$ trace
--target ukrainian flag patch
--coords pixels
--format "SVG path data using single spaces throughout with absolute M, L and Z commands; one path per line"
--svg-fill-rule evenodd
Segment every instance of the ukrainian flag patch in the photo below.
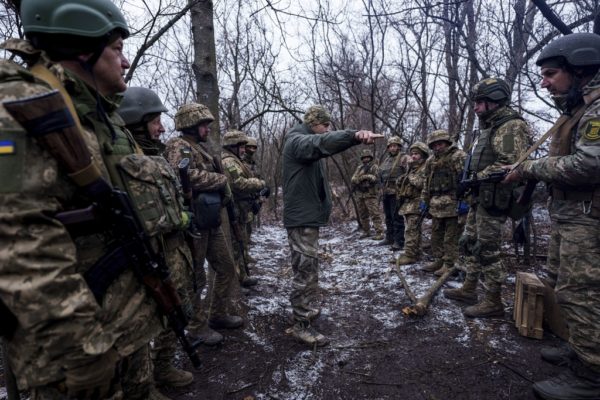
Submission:
M 6 155 L 15 154 L 16 149 L 15 142 L 10 140 L 0 140 L 0 155 Z

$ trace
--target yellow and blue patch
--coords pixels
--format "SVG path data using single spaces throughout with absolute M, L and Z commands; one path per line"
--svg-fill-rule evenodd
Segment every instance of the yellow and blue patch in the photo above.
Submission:
M 0 140 L 0 155 L 6 155 L 15 154 L 16 150 L 15 142 L 10 140 Z

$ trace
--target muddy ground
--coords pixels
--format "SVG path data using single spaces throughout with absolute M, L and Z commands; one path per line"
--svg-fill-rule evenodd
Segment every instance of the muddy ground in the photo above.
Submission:
M 503 295 L 506 311 L 503 318 L 472 320 L 463 318 L 460 305 L 439 295 L 434 300 L 427 315 L 422 318 L 407 318 L 401 312 L 401 308 L 411 303 L 389 261 L 394 253 L 386 247 L 377 246 L 369 239 L 359 240 L 351 223 L 337 223 L 321 230 L 321 261 L 320 296 L 323 313 L 314 326 L 331 339 L 330 346 L 312 350 L 296 342 L 286 331 L 290 326 L 290 309 L 288 299 L 292 277 L 285 230 L 278 224 L 260 227 L 253 237 L 256 243 L 251 252 L 258 261 L 253 270 L 261 283 L 245 297 L 248 324 L 244 330 L 225 332 L 226 340 L 220 348 L 201 348 L 203 368 L 195 374 L 196 381 L 188 389 L 166 392 L 175 399 L 527 399 L 534 399 L 530 387 L 533 382 L 555 375 L 561 370 L 544 362 L 539 357 L 540 347 L 559 344 L 559 339 L 547 332 L 542 341 L 518 335 L 512 319 L 515 269 L 519 264 L 510 245 L 505 246 L 511 274 Z M 402 268 L 410 285 L 419 297 L 434 281 L 434 277 L 419 270 L 420 263 Z M 531 267 L 518 266 L 520 270 L 537 271 L 540 265 Z M 460 285 L 457 277 L 446 285 L 453 287 Z M 546 235 L 540 234 L 542 244 Z

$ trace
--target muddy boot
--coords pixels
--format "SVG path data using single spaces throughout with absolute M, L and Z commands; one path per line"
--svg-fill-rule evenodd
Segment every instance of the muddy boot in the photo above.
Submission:
M 600 399 L 600 373 L 592 370 L 588 366 L 584 366 L 582 362 L 578 360 L 573 360 L 566 371 L 553 378 L 534 383 L 533 390 L 538 397 L 543 399 L 558 400 L 566 399 L 567 400 L 575 399 L 579 400 L 592 399 Z
M 166 366 L 162 366 L 155 369 L 154 376 L 156 384 L 160 386 L 181 387 L 185 387 L 193 382 L 193 376 L 191 372 L 185 371 L 181 369 L 178 369 L 171 365 Z
M 551 364 L 559 366 L 565 366 L 572 360 L 576 358 L 576 353 L 568 346 L 552 347 L 545 347 L 540 350 L 540 355 L 543 360 Z
M 443 267 L 443 261 L 442 259 L 438 259 L 434 261 L 421 268 L 422 271 L 429 272 L 434 272 L 438 270 Z
M 394 251 L 398 251 L 403 249 L 405 247 L 402 244 L 394 243 L 391 245 L 391 249 Z
M 221 315 L 219 316 L 211 316 L 208 323 L 209 327 L 213 329 L 236 329 L 241 327 L 244 325 L 244 321 L 242 317 L 231 315 Z
M 468 275 L 460 288 L 448 289 L 444 290 L 443 294 L 446 298 L 463 302 L 469 304 L 476 304 L 478 299 L 476 291 L 478 280 L 478 276 L 472 277 Z
M 329 342 L 327 338 L 312 327 L 309 322 L 305 322 L 296 322 L 292 329 L 291 333 L 293 337 L 300 342 L 306 344 L 310 346 L 315 346 L 319 347 L 327 345 Z
M 384 238 L 384 239 L 378 242 L 377 244 L 378 246 L 382 246 L 391 245 L 392 243 L 390 239 L 388 238 Z
M 363 231 L 363 232 L 359 237 L 359 239 L 362 239 L 370 237 L 371 235 L 370 231 Z
M 381 233 L 376 233 L 371 239 L 375 241 L 381 241 L 385 238 L 384 237 L 383 233 L 379 232 Z
M 204 325 L 198 328 L 190 328 L 191 333 L 194 342 L 198 342 L 203 345 L 210 346 L 215 346 L 223 342 L 224 338 L 220 333 L 212 329 L 205 323 Z
M 313 321 L 319 317 L 321 312 L 321 310 L 317 308 L 310 308 L 306 316 L 307 317 L 309 321 Z
M 404 265 L 413 264 L 417 262 L 417 259 L 409 256 L 405 254 L 404 254 L 398 258 L 396 262 L 397 265 Z
M 170 400 L 172 399 L 168 397 L 161 393 L 156 387 L 152 387 L 148 393 L 148 395 L 147 399 L 150 400 Z
M 251 277 L 247 275 L 241 280 L 240 285 L 243 287 L 250 287 L 254 286 L 258 284 L 258 279 L 254 277 Z
M 434 275 L 440 277 L 452 268 L 447 264 L 443 264 L 443 266 L 434 272 Z
M 497 316 L 504 316 L 504 307 L 501 300 L 501 294 L 500 287 L 499 285 L 491 290 L 487 287 L 484 300 L 477 304 L 467 307 L 463 310 L 463 314 L 467 317 L 474 318 L 483 318 Z

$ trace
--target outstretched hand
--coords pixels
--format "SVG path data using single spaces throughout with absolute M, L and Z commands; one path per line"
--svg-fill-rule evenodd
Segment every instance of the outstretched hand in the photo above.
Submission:
M 370 131 L 362 130 L 355 133 L 355 138 L 360 141 L 364 144 L 373 144 L 376 139 L 380 139 L 384 138 L 384 134 L 377 134 Z

